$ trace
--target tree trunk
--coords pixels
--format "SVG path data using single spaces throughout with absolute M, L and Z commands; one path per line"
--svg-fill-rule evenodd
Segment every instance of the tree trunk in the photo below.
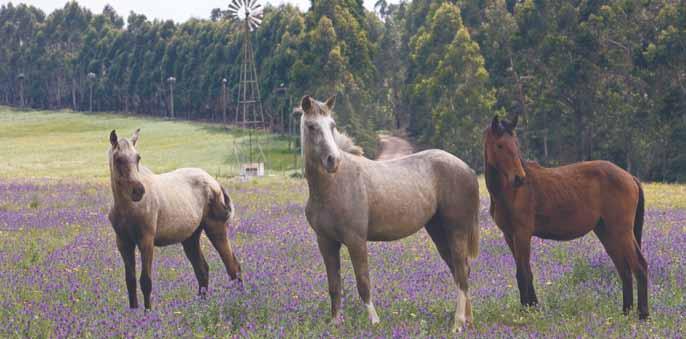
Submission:
M 581 112 L 579 108 L 575 106 L 574 116 L 575 114 L 575 129 L 576 133 L 575 134 L 576 138 L 575 149 L 576 154 L 575 156 L 577 161 L 583 161 L 584 145 L 584 139 L 583 117 Z
M 73 77 L 72 80 L 72 99 L 73 109 L 74 111 L 78 111 L 77 101 L 76 96 L 76 81 Z

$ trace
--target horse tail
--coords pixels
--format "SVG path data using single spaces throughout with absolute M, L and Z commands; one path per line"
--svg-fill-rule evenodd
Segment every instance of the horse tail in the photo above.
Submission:
M 223 198 L 223 202 L 224 208 L 228 216 L 227 220 L 231 220 L 233 218 L 235 209 L 232 201 L 229 195 L 226 190 L 223 186 L 220 186 L 221 188 Z
M 227 221 L 233 218 L 234 211 L 234 207 L 231 199 L 229 195 L 223 186 L 219 185 L 221 193 L 215 191 L 215 197 L 211 203 L 211 214 L 213 218 Z
M 644 196 L 644 192 L 641 184 L 638 178 L 634 177 L 634 181 L 635 181 L 637 185 L 639 190 L 638 203 L 636 211 L 634 226 L 634 232 L 635 238 L 640 249 L 641 246 L 642 230 L 644 222 L 645 201 Z

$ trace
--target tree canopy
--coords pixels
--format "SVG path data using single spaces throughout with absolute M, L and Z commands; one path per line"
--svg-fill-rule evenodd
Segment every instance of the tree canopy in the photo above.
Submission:
M 439 147 L 456 154 L 477 169 L 482 169 L 482 132 L 491 117 L 521 115 L 519 137 L 526 156 L 549 166 L 591 159 L 609 159 L 645 180 L 686 181 L 686 61 L 686 4 L 679 0 L 522 1 L 506 0 L 411 0 L 392 5 L 382 0 L 375 2 L 376 13 L 365 10 L 361 0 L 313 0 L 310 10 L 304 13 L 291 5 L 265 7 L 263 25 L 252 34 L 258 74 L 268 118 L 278 124 L 279 110 L 285 109 L 277 90 L 283 83 L 293 104 L 305 93 L 322 98 L 338 93 L 337 120 L 373 157 L 377 130 L 403 128 L 423 147 Z M 125 19 L 109 6 L 96 14 L 72 1 L 49 15 L 32 6 L 7 4 L 0 6 L 0 104 L 41 108 L 87 110 L 91 86 L 96 110 L 166 116 L 170 110 L 168 76 L 176 77 L 175 106 L 178 118 L 218 120 L 222 111 L 222 78 L 228 79 L 230 119 L 234 108 L 239 77 L 242 31 L 237 23 L 227 18 L 224 9 L 213 9 L 206 20 L 194 19 L 181 23 L 148 19 L 132 11 Z

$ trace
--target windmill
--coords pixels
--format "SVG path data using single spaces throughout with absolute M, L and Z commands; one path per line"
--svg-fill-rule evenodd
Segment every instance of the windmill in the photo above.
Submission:
M 243 127 L 252 128 L 260 128 L 264 123 L 264 118 L 259 86 L 255 64 L 255 59 L 251 43 L 251 33 L 259 27 L 262 21 L 262 5 L 257 3 L 257 0 L 232 0 L 228 9 L 229 16 L 242 24 L 243 32 L 243 40 L 240 79 L 238 89 L 238 94 L 237 107 L 235 117 L 235 122 Z
M 241 176 L 264 176 L 264 166 L 265 158 L 258 141 L 253 142 L 253 129 L 264 127 L 264 118 L 259 86 L 255 63 L 255 59 L 251 43 L 251 33 L 258 28 L 262 21 L 262 5 L 257 3 L 257 0 L 231 0 L 228 9 L 228 13 L 231 18 L 240 22 L 243 30 L 243 38 L 241 67 L 236 111 L 235 116 L 235 123 L 244 128 L 248 128 L 249 134 L 249 146 L 248 159 L 242 160 L 237 156 L 241 166 Z M 257 153 L 258 159 L 254 159 L 253 153 Z M 236 149 L 236 154 L 240 153 Z

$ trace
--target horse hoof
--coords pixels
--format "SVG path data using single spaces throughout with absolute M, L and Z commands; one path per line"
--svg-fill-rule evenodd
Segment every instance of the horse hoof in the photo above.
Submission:
M 455 321 L 452 327 L 451 332 L 454 333 L 461 333 L 466 325 L 467 324 L 463 321 Z
M 245 285 L 242 279 L 240 277 L 236 279 L 235 278 L 236 282 L 237 288 L 242 291 L 245 290 Z
M 639 320 L 647 320 L 649 317 L 649 313 L 639 313 Z
M 380 319 L 378 315 L 374 309 L 373 311 L 369 313 L 368 318 L 372 325 L 375 325 L 380 323 Z
M 336 326 L 342 325 L 344 322 L 344 321 L 343 317 L 339 314 L 334 316 L 330 319 L 330 323 Z
M 370 302 L 370 303 L 366 305 L 368 313 L 368 318 L 372 325 L 375 325 L 379 323 L 380 321 L 379 317 L 375 309 L 374 305 Z

